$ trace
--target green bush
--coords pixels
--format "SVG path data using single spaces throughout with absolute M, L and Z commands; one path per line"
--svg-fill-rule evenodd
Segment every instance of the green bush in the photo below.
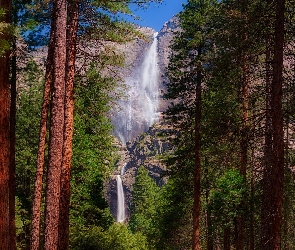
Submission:
M 104 231 L 99 227 L 93 227 L 86 229 L 82 230 L 75 235 L 73 235 L 71 245 L 71 249 L 76 250 L 149 250 L 148 245 L 146 239 L 143 235 L 139 233 L 133 234 L 129 231 L 126 225 L 122 224 L 113 224 L 108 230 Z

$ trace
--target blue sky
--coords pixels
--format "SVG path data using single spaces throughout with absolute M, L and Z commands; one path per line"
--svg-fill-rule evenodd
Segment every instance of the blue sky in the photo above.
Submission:
M 131 6 L 131 10 L 135 13 L 134 14 L 140 18 L 140 20 L 133 20 L 129 18 L 127 20 L 132 21 L 137 24 L 141 26 L 147 26 L 152 28 L 158 31 L 161 29 L 164 23 L 172 18 L 172 16 L 178 13 L 182 10 L 182 4 L 187 2 L 185 1 L 187 0 L 162 0 L 162 3 L 153 3 L 155 2 L 150 3 L 148 8 L 147 9 L 143 9 L 138 7 L 134 5 Z

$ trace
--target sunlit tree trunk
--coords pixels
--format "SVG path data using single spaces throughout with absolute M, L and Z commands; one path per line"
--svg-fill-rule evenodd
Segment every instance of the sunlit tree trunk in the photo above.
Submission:
M 71 171 L 72 149 L 73 128 L 74 122 L 74 85 L 75 69 L 76 49 L 76 45 L 78 24 L 79 4 L 77 0 L 74 0 L 69 2 L 68 8 L 69 18 L 67 30 L 67 46 L 66 69 L 65 102 L 65 114 L 64 135 L 63 154 L 63 158 L 61 172 L 61 186 L 60 205 L 59 228 L 59 244 L 58 249 L 65 250 L 69 248 L 69 216 L 70 194 L 70 175 Z
M 41 114 L 40 125 L 38 152 L 36 169 L 34 189 L 34 194 L 32 212 L 31 234 L 30 247 L 31 250 L 35 250 L 39 249 L 40 239 L 40 225 L 41 211 L 42 189 L 43 175 L 44 171 L 45 159 L 45 150 L 46 142 L 47 124 L 48 116 L 50 100 L 50 88 L 52 81 L 53 57 L 52 59 L 54 42 L 53 37 L 54 37 L 53 22 L 52 21 L 50 40 L 48 48 L 48 53 L 46 66 L 45 81 L 43 93 L 43 98 Z
M 53 250 L 57 249 L 58 243 L 58 232 L 59 212 L 60 182 L 62 159 L 63 139 L 64 117 L 65 82 L 65 72 L 66 50 L 66 29 L 67 11 L 66 0 L 55 0 L 54 3 L 53 17 L 55 21 L 54 30 L 53 72 L 53 76 L 51 90 L 50 122 L 49 148 L 46 192 L 45 209 L 45 224 L 44 237 L 45 235 L 44 246 L 44 250 Z

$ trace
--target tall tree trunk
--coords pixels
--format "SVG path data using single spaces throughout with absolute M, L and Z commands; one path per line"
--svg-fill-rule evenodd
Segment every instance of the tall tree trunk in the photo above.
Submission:
M 10 250 L 16 250 L 16 236 L 15 213 L 15 205 L 16 183 L 16 168 L 15 159 L 16 137 L 15 133 L 16 127 L 16 49 L 17 51 L 16 44 L 16 39 L 14 36 L 13 41 L 13 46 L 12 44 L 13 53 L 11 61 L 11 94 L 10 117 L 10 160 L 9 189 L 9 221 L 10 227 L 9 225 L 10 237 Z
M 276 7 L 276 15 L 275 36 L 274 59 L 271 99 L 272 109 L 272 121 L 273 143 L 273 167 L 271 175 L 271 179 L 273 179 L 273 184 L 270 192 L 273 196 L 273 200 L 271 208 L 271 217 L 269 222 L 272 226 L 272 229 L 270 233 L 270 245 L 272 249 L 280 249 L 281 241 L 282 210 L 284 178 L 284 143 L 283 120 L 282 100 L 283 86 L 283 63 L 284 41 L 284 24 L 285 2 L 284 0 L 277 0 Z
M 63 250 L 67 250 L 69 247 L 69 216 L 70 194 L 70 175 L 71 171 L 72 149 L 73 128 L 74 124 L 74 85 L 75 69 L 76 49 L 76 45 L 78 25 L 79 5 L 79 1 L 74 0 L 69 2 L 68 7 L 69 18 L 67 30 L 67 46 L 66 69 L 65 102 L 64 141 L 63 148 L 63 159 L 61 171 L 61 186 L 60 205 L 59 228 L 59 244 L 58 249 Z
M 49 108 L 50 100 L 50 89 L 52 82 L 53 67 L 54 33 L 54 22 L 52 22 L 51 29 L 50 39 L 48 49 L 48 53 L 46 66 L 45 81 L 43 93 L 42 112 L 41 110 L 40 128 L 39 137 L 38 152 L 35 177 L 34 192 L 33 204 L 32 211 L 32 215 L 30 249 L 33 250 L 38 250 L 40 243 L 40 225 L 41 211 L 42 189 L 43 175 L 44 171 L 45 159 L 45 148 L 46 142 L 47 124 Z
M 229 250 L 231 249 L 230 245 L 231 247 L 231 242 L 230 238 L 231 234 L 231 230 L 230 227 L 226 227 L 224 230 L 223 241 L 223 250 Z
M 240 147 L 241 150 L 240 155 L 240 173 L 243 177 L 246 184 L 247 173 L 248 155 L 248 142 L 249 138 L 248 134 L 249 132 L 248 117 L 248 112 L 249 106 L 248 102 L 249 88 L 249 77 L 248 58 L 244 53 L 242 63 L 242 87 L 241 91 L 242 107 L 242 118 L 241 116 L 242 123 L 241 136 Z M 237 219 L 236 224 L 237 222 L 236 241 L 236 250 L 240 250 L 244 249 L 244 231 L 245 223 L 243 215 L 240 215 Z M 242 211 L 246 205 L 244 199 L 242 202 Z M 246 42 L 247 38 L 243 41 Z
M 249 70 L 248 49 L 249 45 L 248 32 L 249 34 L 248 27 L 248 0 L 241 0 L 241 9 L 245 16 L 244 21 L 242 28 L 242 43 L 241 68 L 242 73 L 241 82 L 241 100 L 242 104 L 241 117 L 242 126 L 241 130 L 240 153 L 240 174 L 243 176 L 245 184 L 247 180 L 248 148 L 249 140 L 249 126 L 248 122 L 249 112 Z M 242 214 L 237 217 L 236 246 L 236 250 L 244 250 L 244 240 L 245 222 L 244 215 Z M 241 213 L 245 209 L 246 201 L 242 199 L 241 209 Z
M 192 250 L 200 250 L 200 221 L 201 189 L 200 185 L 201 165 L 201 87 L 202 75 L 200 65 L 197 65 L 196 79 L 196 98 L 195 102 L 196 106 L 195 117 L 195 160 L 194 183 L 194 193 L 193 216 L 193 245 Z M 198 50 L 198 55 L 202 55 L 201 46 Z
M 46 190 L 45 213 L 45 227 L 44 236 L 45 234 L 44 247 L 45 250 L 55 250 L 58 246 L 58 233 L 59 211 L 60 185 L 60 180 L 62 159 L 63 139 L 64 117 L 65 82 L 65 72 L 66 50 L 66 29 L 67 9 L 65 0 L 54 0 L 54 7 L 53 18 L 55 19 L 54 36 L 53 67 L 53 77 L 51 90 L 52 96 L 51 96 L 49 148 L 49 153 Z
M 284 35 L 284 24 L 285 0 L 276 0 L 276 17 L 274 39 L 273 77 L 271 85 L 271 106 L 272 128 L 272 137 L 273 141 L 272 148 L 272 163 L 268 172 L 267 180 L 265 181 L 267 184 L 264 196 L 268 195 L 269 206 L 264 209 L 268 221 L 268 226 L 266 226 L 266 220 L 264 226 L 262 234 L 262 249 L 276 250 L 280 250 L 281 240 L 282 210 L 284 178 L 284 144 L 283 121 L 282 98 L 283 74 L 282 76 L 283 66 L 283 57 Z
M 254 250 L 255 246 L 255 242 L 254 225 L 254 203 L 255 186 L 254 183 L 254 165 L 253 160 L 252 161 L 251 168 L 250 193 L 250 209 L 249 228 L 249 250 Z M 251 159 L 255 159 L 254 158 L 255 156 L 255 152 L 254 148 L 252 148 Z
M 9 230 L 10 226 L 9 221 L 9 184 L 10 150 L 10 129 L 9 131 L 10 123 L 10 82 L 9 84 L 10 61 L 9 57 L 10 51 L 6 51 L 4 54 L 0 56 L 0 250 L 8 250 L 10 242 L 9 235 Z M 1 8 L 5 9 L 6 12 L 3 18 L 0 19 L 1 23 L 2 22 L 10 23 L 11 0 L 3 0 L 0 4 Z M 10 35 L 5 31 L 0 35 L 0 39 L 10 41 Z
M 261 211 L 261 249 L 263 249 L 263 246 L 266 240 L 267 242 L 268 233 L 269 229 L 268 228 L 269 225 L 268 220 L 269 215 L 268 214 L 268 210 L 271 202 L 269 192 L 270 187 L 272 184 L 269 176 L 271 168 L 273 162 L 272 157 L 273 157 L 272 152 L 273 145 L 272 138 L 272 132 L 271 125 L 272 121 L 271 112 L 271 74 L 272 76 L 271 69 L 271 48 L 272 48 L 270 36 L 266 38 L 266 70 L 265 85 L 266 83 L 266 94 L 265 98 L 266 102 L 265 108 L 266 112 L 265 117 L 265 134 L 264 157 L 263 182 L 262 208 Z

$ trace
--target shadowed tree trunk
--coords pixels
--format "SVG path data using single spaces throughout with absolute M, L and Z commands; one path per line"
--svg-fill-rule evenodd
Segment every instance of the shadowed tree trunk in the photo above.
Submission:
M 249 111 L 249 70 L 248 49 L 249 45 L 248 32 L 248 22 L 249 22 L 247 17 L 248 13 L 248 0 L 241 0 L 240 3 L 242 12 L 245 16 L 242 28 L 242 46 L 243 46 L 241 54 L 241 69 L 242 73 L 241 82 L 241 102 L 242 106 L 241 111 L 241 119 L 242 125 L 241 129 L 240 154 L 240 173 L 243 177 L 246 184 L 247 178 L 248 150 L 249 138 L 249 123 L 248 125 L 249 114 L 248 109 Z M 244 250 L 245 232 L 245 220 L 243 212 L 246 206 L 246 202 L 243 198 L 241 205 L 241 213 L 238 217 L 236 221 L 236 250 Z
M 240 149 L 241 149 L 240 156 L 240 173 L 243 177 L 246 184 L 247 173 L 248 155 L 248 143 L 249 138 L 248 134 L 249 132 L 248 117 L 249 103 L 248 105 L 249 85 L 249 74 L 248 59 L 246 53 L 242 57 L 242 85 L 241 89 L 242 109 L 242 118 L 241 116 L 242 124 L 241 134 Z M 240 250 L 244 249 L 244 232 L 245 222 L 243 214 L 237 218 L 236 224 L 237 222 L 236 241 L 236 250 Z M 245 208 L 247 202 L 243 200 L 241 210 Z M 247 40 L 247 35 L 245 35 L 244 42 L 248 41 Z
M 40 223 L 41 211 L 42 189 L 43 175 L 44 171 L 45 157 L 45 150 L 46 140 L 47 124 L 49 107 L 50 99 L 50 87 L 52 82 L 53 50 L 53 41 L 54 43 L 53 36 L 54 38 L 53 31 L 53 23 L 52 21 L 50 40 L 48 48 L 48 53 L 46 67 L 45 81 L 43 93 L 42 112 L 41 110 L 40 128 L 39 137 L 38 152 L 36 169 L 34 189 L 34 195 L 32 211 L 31 237 L 30 244 L 30 249 L 35 250 L 39 249 L 40 239 Z
M 262 223 L 262 227 L 261 248 L 268 250 L 277 250 L 281 249 L 281 236 L 282 214 L 283 193 L 284 177 L 284 144 L 283 121 L 282 98 L 283 74 L 282 76 L 283 66 L 284 32 L 284 24 L 285 0 L 276 0 L 276 15 L 274 39 L 273 75 L 271 86 L 271 94 L 272 142 L 272 164 L 267 167 L 267 176 L 265 176 L 264 185 L 264 197 L 268 196 L 268 204 L 262 204 L 266 207 L 262 210 L 267 214 L 263 214 Z
M 58 243 L 58 233 L 59 211 L 60 185 L 60 180 L 62 159 L 63 139 L 64 117 L 65 82 L 65 72 L 66 50 L 66 29 L 67 9 L 65 0 L 55 0 L 54 3 L 53 17 L 55 21 L 54 30 L 53 72 L 53 76 L 51 90 L 50 122 L 49 147 L 46 193 L 45 210 L 44 250 L 53 250 L 57 249 Z
M 200 69 L 201 65 L 197 65 L 197 69 L 195 82 L 196 86 L 196 98 L 195 102 L 196 106 L 195 117 L 195 160 L 194 183 L 194 194 L 193 215 L 193 250 L 200 250 L 200 221 L 201 189 L 200 185 L 201 165 L 201 90 L 202 74 Z M 201 55 L 202 51 L 202 45 L 198 50 L 198 55 Z
M 67 250 L 69 247 L 69 216 L 70 194 L 70 175 L 71 171 L 72 149 L 73 128 L 74 122 L 74 86 L 75 68 L 76 50 L 76 46 L 78 23 L 79 5 L 79 1 L 74 0 L 69 2 L 68 7 L 69 18 L 67 30 L 67 46 L 66 69 L 65 102 L 64 141 L 63 148 L 63 158 L 61 172 L 61 183 L 60 206 L 59 229 L 59 244 L 58 249 L 63 250 Z
M 265 122 L 265 134 L 264 157 L 263 183 L 262 207 L 261 214 L 261 249 L 263 249 L 264 242 L 267 241 L 266 238 L 268 234 L 268 209 L 270 206 L 271 198 L 269 194 L 270 185 L 272 185 L 270 178 L 269 180 L 269 175 L 273 161 L 272 158 L 273 157 L 272 152 L 272 147 L 273 143 L 272 141 L 272 137 L 271 120 L 272 122 L 271 113 L 271 55 L 271 44 L 270 37 L 266 37 L 266 79 L 265 77 L 266 82 L 266 104 L 265 109 L 266 107 Z
M 228 250 L 232 249 L 230 248 L 231 244 L 230 235 L 231 237 L 231 231 L 230 227 L 226 227 L 224 230 L 223 241 L 223 250 Z
M 9 193 L 10 188 L 9 183 L 9 178 L 10 170 L 9 172 L 10 162 L 10 95 L 10 86 L 9 79 L 10 65 L 10 61 L 9 57 L 10 51 L 6 51 L 0 57 L 0 250 L 8 250 L 10 245 L 9 230 L 10 226 L 9 219 Z M 0 2 L 0 7 L 6 11 L 5 15 L 0 20 L 2 22 L 10 23 L 11 0 L 4 0 Z M 6 30 L 1 34 L 0 32 L 0 39 L 8 41 L 10 40 L 10 36 Z

